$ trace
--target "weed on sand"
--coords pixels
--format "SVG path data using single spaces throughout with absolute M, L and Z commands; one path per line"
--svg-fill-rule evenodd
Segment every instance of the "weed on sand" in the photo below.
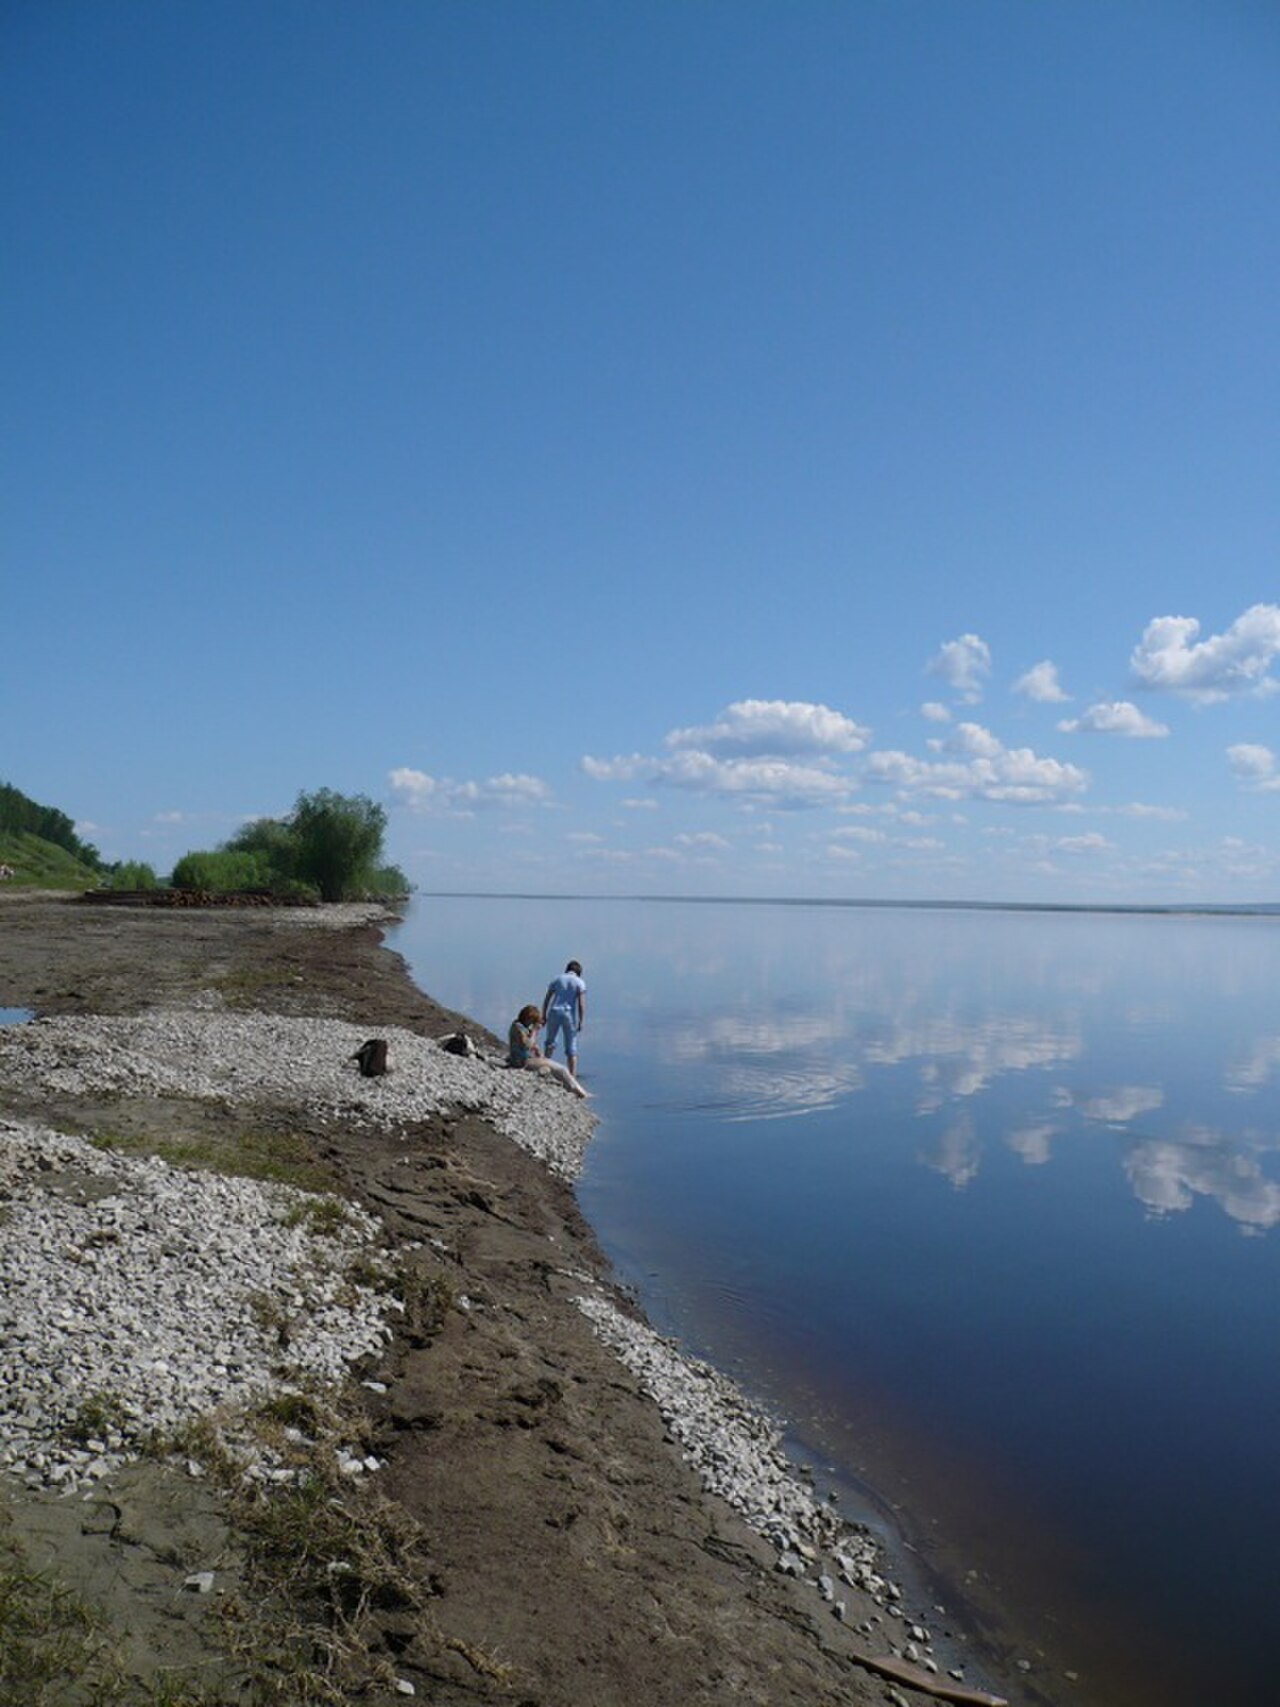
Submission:
M 48 1572 L 27 1569 L 6 1536 L 0 1538 L 0 1707 L 55 1707 L 67 1701 L 68 1680 L 82 1680 L 92 1692 L 85 1700 L 117 1701 L 121 1681 L 110 1642 L 102 1624 L 90 1608 Z
M 435 1630 L 427 1608 L 430 1592 L 418 1525 L 401 1508 L 383 1497 L 362 1465 L 371 1454 L 368 1419 L 356 1399 L 342 1390 L 316 1387 L 274 1395 L 237 1423 L 205 1417 L 155 1446 L 193 1462 L 225 1489 L 234 1525 L 247 1550 L 248 1593 L 225 1607 L 224 1626 L 231 1655 L 254 1679 L 253 1707 L 334 1707 L 395 1686 L 395 1673 L 381 1639 L 389 1618 L 435 1648 L 449 1645 Z

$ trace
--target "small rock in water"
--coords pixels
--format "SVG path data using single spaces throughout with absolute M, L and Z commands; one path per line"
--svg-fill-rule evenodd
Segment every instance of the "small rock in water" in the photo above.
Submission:
M 184 1581 L 184 1587 L 189 1591 L 201 1594 L 211 1593 L 216 1575 L 210 1570 L 189 1575 Z

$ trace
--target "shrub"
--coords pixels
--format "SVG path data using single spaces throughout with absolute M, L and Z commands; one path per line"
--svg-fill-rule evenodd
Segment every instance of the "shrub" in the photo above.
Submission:
M 271 884 L 271 869 L 262 855 L 225 850 L 208 852 L 188 852 L 175 866 L 171 877 L 172 886 L 177 889 L 222 892 L 269 888 Z
M 408 879 L 396 865 L 381 866 L 370 873 L 366 892 L 372 897 L 377 898 L 398 899 L 409 895 L 412 887 Z
M 395 866 L 378 867 L 387 816 L 384 809 L 364 795 L 345 796 L 327 788 L 299 795 L 292 814 L 286 819 L 258 819 L 246 825 L 215 852 L 190 852 L 175 866 L 171 882 L 175 888 L 219 891 L 259 888 L 290 899 L 318 899 L 329 902 L 373 896 L 385 897 L 406 895 L 411 885 Z

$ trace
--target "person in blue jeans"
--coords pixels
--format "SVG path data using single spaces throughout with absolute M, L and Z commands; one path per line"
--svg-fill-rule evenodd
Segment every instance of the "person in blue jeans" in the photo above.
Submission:
M 580 962 L 570 959 L 564 972 L 551 981 L 544 997 L 541 1016 L 545 1032 L 543 1048 L 547 1059 L 552 1056 L 557 1038 L 562 1032 L 569 1073 L 577 1076 L 577 1038 L 585 1022 L 585 986 Z

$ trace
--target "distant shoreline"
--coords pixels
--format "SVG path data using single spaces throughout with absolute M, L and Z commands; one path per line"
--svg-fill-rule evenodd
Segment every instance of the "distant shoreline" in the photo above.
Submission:
M 720 896 L 556 893 L 533 891 L 470 891 L 418 889 L 413 894 L 424 898 L 529 900 L 534 901 L 586 901 L 836 908 L 877 910 L 962 911 L 1144 916 L 1280 918 L 1280 903 L 1095 903 L 756 896 Z

